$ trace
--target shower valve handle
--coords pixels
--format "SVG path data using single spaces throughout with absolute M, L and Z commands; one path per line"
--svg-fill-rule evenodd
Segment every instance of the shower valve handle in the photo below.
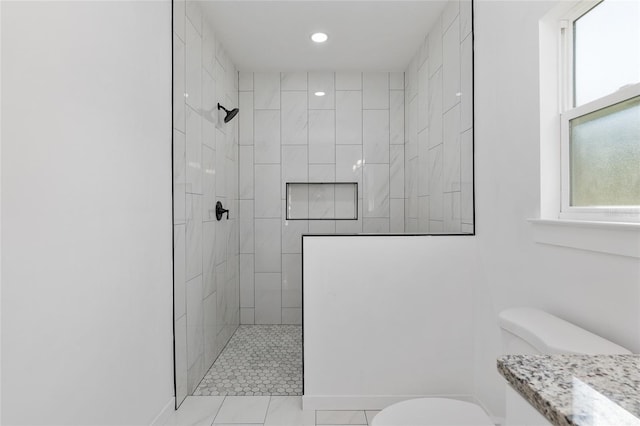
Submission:
M 219 200 L 216 204 L 216 218 L 219 222 L 221 220 L 224 213 L 226 213 L 226 218 L 228 221 L 229 217 L 229 211 L 228 209 L 224 209 L 222 204 Z

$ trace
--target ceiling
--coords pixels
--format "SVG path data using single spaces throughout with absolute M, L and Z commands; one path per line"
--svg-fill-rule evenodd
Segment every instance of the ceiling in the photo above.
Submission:
M 405 69 L 431 27 L 444 8 L 446 1 L 425 0 L 417 1 L 393 0 L 389 1 L 343 0 L 326 0 L 318 1 L 296 0 L 283 1 L 205 0 L 201 5 L 206 19 L 213 25 L 218 38 L 239 70 L 246 71 L 362 70 L 375 71 L 401 71 Z M 330 39 L 324 44 L 316 44 L 309 39 L 311 34 L 319 31 L 327 33 Z

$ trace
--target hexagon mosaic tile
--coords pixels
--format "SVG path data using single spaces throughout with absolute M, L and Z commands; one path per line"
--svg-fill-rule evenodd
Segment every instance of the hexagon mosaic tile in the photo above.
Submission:
M 193 396 L 220 396 L 225 395 L 248 396 L 281 395 L 296 396 L 302 394 L 302 326 L 292 325 L 241 325 L 210 369 L 194 392 Z

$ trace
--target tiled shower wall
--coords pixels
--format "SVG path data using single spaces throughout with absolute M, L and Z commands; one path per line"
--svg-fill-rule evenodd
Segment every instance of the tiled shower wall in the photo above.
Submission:
M 174 1 L 173 65 L 174 81 L 174 138 L 173 142 L 174 188 L 174 270 L 176 397 L 178 405 L 187 394 L 191 394 L 234 332 L 239 322 L 239 245 L 238 222 L 238 167 L 237 118 L 225 125 L 216 108 L 218 102 L 231 109 L 237 105 L 237 72 L 224 50 L 216 40 L 212 28 L 203 18 L 198 2 Z M 219 200 L 230 210 L 229 220 L 215 221 L 215 203 Z
M 450 0 L 442 14 L 434 25 L 406 71 L 405 100 L 406 115 L 405 184 L 406 195 L 405 218 L 407 232 L 446 233 L 473 233 L 473 178 L 472 51 L 472 4 L 470 0 Z
M 404 232 L 404 73 L 319 72 L 279 73 L 239 73 L 240 128 L 240 288 L 241 324 L 299 324 L 301 320 L 301 233 L 318 233 Z M 358 220 L 285 220 L 285 182 L 358 182 Z M 333 201 L 333 192 L 323 194 L 329 204 Z M 313 94 L 319 91 L 325 92 L 325 96 L 319 97 Z

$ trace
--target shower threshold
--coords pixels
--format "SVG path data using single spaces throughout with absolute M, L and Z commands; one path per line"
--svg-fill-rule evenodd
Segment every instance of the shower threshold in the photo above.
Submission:
M 290 396 L 302 395 L 302 330 L 300 325 L 240 325 L 226 346 L 194 392 L 193 396 L 221 396 L 225 395 L 250 396 L 283 395 Z

